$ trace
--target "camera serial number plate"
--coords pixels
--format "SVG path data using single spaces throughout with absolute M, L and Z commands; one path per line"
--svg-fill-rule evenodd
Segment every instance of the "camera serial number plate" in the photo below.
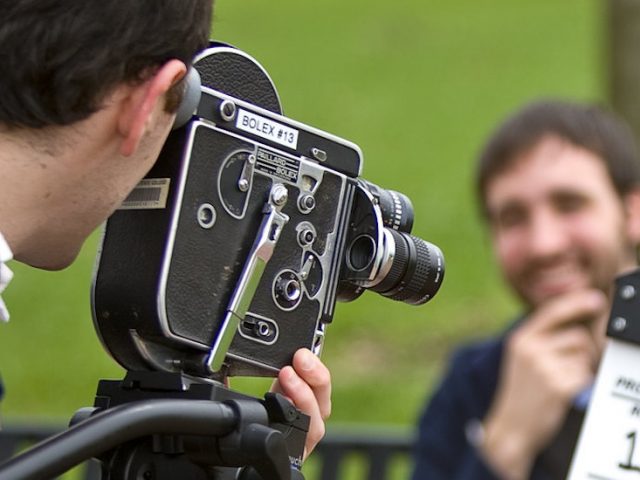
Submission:
M 258 136 L 285 146 L 291 148 L 296 149 L 298 145 L 298 140 L 299 132 L 295 129 L 281 123 L 249 111 L 240 108 L 237 115 L 236 128 Z
M 573 460 L 568 480 L 640 480 L 640 368 L 640 346 L 618 340 L 611 339 L 607 347 L 600 368 L 592 397 Z

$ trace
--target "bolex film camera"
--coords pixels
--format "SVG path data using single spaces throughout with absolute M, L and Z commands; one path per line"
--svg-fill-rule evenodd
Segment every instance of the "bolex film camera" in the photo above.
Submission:
M 319 354 L 327 325 L 332 319 L 336 300 L 353 300 L 367 288 L 393 299 L 415 304 L 427 302 L 438 290 L 444 275 L 444 260 L 438 247 L 409 234 L 413 221 L 412 205 L 406 196 L 361 180 L 362 154 L 357 145 L 280 115 L 281 111 L 277 92 L 265 70 L 244 52 L 224 46 L 214 46 L 200 55 L 194 64 L 202 79 L 202 93 L 194 118 L 171 134 L 155 166 L 107 223 L 94 286 L 94 320 L 103 343 L 115 359 L 128 370 L 180 371 L 211 379 L 226 375 L 272 375 L 290 362 L 294 351 L 304 346 Z
M 97 264 L 92 294 L 95 326 L 106 349 L 127 371 L 124 381 L 100 380 L 94 408 L 77 412 L 70 429 L 0 467 L 0 479 L 51 478 L 88 457 L 100 458 L 104 479 L 298 479 L 309 418 L 279 395 L 267 394 L 262 401 L 225 388 L 223 380 L 229 375 L 272 376 L 291 361 L 295 351 L 304 346 L 319 354 L 337 300 L 351 301 L 368 289 L 398 301 L 421 305 L 436 294 L 444 276 L 444 261 L 439 248 L 410 234 L 414 216 L 408 197 L 362 180 L 362 154 L 357 145 L 282 116 L 278 94 L 266 71 L 249 55 L 226 45 L 214 44 L 195 59 L 186 95 L 177 122 L 153 168 L 106 224 Z

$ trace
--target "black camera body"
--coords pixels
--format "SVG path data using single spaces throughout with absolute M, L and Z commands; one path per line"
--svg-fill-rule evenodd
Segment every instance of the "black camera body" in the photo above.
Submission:
M 332 319 L 336 300 L 353 300 L 366 288 L 407 303 L 424 303 L 437 292 L 444 274 L 444 260 L 438 248 L 409 234 L 414 216 L 408 199 L 400 193 L 384 190 L 361 179 L 362 153 L 357 145 L 282 116 L 275 87 L 262 67 L 244 52 L 225 46 L 213 46 L 196 58 L 195 66 L 203 80 L 202 95 L 193 119 L 171 133 L 155 166 L 107 223 L 97 263 L 93 289 L 94 323 L 103 343 L 115 359 L 128 370 L 152 370 L 183 372 L 212 379 L 229 375 L 272 375 L 290 362 L 294 352 L 302 346 L 320 354 L 326 326 Z

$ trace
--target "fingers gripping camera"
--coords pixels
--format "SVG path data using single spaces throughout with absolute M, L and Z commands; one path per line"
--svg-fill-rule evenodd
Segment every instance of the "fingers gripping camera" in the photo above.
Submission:
M 297 349 L 304 346 L 320 354 L 327 323 L 332 321 L 336 300 L 355 300 L 366 288 L 407 303 L 422 304 L 435 295 L 444 277 L 444 259 L 438 247 L 409 234 L 414 220 L 410 199 L 399 193 L 383 189 L 361 179 L 362 155 L 357 145 L 280 115 L 280 105 L 274 85 L 262 67 L 247 54 L 226 46 L 215 46 L 202 53 L 194 63 L 204 83 L 195 113 L 184 126 L 172 131 L 155 166 L 107 223 L 95 276 L 93 292 L 94 321 L 102 342 L 115 359 L 128 370 L 181 371 L 204 377 L 218 378 L 228 375 L 272 375 L 289 362 Z

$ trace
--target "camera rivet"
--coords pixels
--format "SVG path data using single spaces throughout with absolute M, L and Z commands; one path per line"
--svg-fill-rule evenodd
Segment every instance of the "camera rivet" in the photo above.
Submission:
M 271 333 L 271 328 L 267 322 L 261 321 L 257 323 L 256 327 L 257 334 L 262 337 L 268 337 Z
M 234 103 L 228 100 L 224 100 L 220 105 L 220 115 L 224 121 L 231 121 L 235 118 L 236 114 L 236 107 Z
M 305 208 L 310 209 L 314 208 L 315 206 L 315 200 L 313 196 L 309 195 L 305 195 L 302 200 L 302 204 Z
M 309 245 L 314 242 L 315 237 L 314 232 L 308 229 L 307 229 L 300 232 L 299 237 L 300 242 L 303 246 L 308 245 Z
M 209 229 L 212 228 L 216 221 L 216 212 L 214 207 L 208 203 L 204 203 L 198 208 L 197 215 L 197 220 L 200 226 L 205 229 Z
M 271 198 L 273 202 L 276 206 L 282 206 L 287 202 L 288 198 L 288 191 L 285 186 L 281 184 L 278 184 L 273 187 L 272 191 Z
M 301 286 L 299 282 L 295 279 L 290 279 L 283 282 L 278 285 L 279 290 L 284 299 L 291 302 L 296 302 L 300 298 L 301 294 Z
M 298 197 L 298 207 L 300 212 L 304 214 L 310 213 L 315 207 L 316 203 L 315 199 L 312 195 L 306 194 Z
M 618 332 L 621 332 L 625 330 L 627 325 L 627 321 L 625 318 L 621 317 L 617 317 L 612 320 L 612 329 Z
M 249 189 L 249 181 L 246 179 L 242 179 L 238 181 L 238 187 L 240 191 L 245 192 Z
M 620 293 L 621 298 L 625 300 L 629 300 L 633 299 L 636 295 L 636 291 L 633 285 L 626 285 L 621 288 Z

